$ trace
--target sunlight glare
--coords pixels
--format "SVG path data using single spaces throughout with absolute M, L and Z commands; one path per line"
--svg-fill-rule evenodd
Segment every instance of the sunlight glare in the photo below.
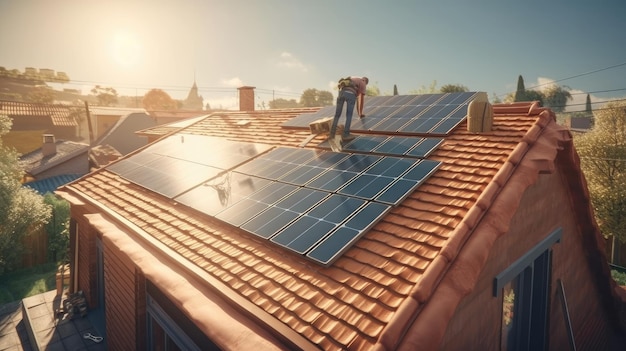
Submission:
M 128 68 L 136 65 L 140 60 L 141 49 L 140 44 L 136 37 L 132 34 L 128 32 L 117 32 L 113 39 L 113 45 L 112 52 L 114 60 L 120 65 Z

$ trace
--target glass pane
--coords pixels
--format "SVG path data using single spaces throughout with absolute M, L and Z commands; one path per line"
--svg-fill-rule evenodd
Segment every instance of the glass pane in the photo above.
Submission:
M 511 350 L 515 350 L 515 326 L 515 309 L 517 301 L 516 296 L 516 290 L 514 281 L 508 283 L 503 287 L 502 292 L 503 299 L 502 310 L 501 351 Z

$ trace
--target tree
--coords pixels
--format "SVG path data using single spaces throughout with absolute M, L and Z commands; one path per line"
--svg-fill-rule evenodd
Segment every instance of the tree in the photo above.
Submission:
M 422 85 L 419 89 L 409 91 L 409 94 L 432 94 L 437 92 L 437 81 L 433 80 L 430 85 L 426 87 Z
M 43 202 L 43 198 L 33 190 L 22 186 L 20 180 L 23 174 L 18 162 L 18 155 L 14 149 L 3 146 L 1 138 L 0 139 L 0 275 L 19 267 L 24 251 L 22 243 L 23 237 L 31 231 L 38 229 L 50 220 L 51 208 Z M 0 115 L 0 138 L 10 131 L 11 121 L 6 115 Z
M 69 242 L 70 205 L 67 201 L 59 198 L 51 193 L 44 194 L 44 202 L 49 205 L 52 210 L 52 216 L 50 220 L 46 225 L 46 230 L 48 237 L 48 260 L 52 262 L 57 262 L 65 257 L 68 248 Z
M 142 102 L 144 109 L 149 111 L 162 110 L 175 110 L 178 106 L 176 101 L 170 97 L 170 95 L 160 89 L 152 89 L 144 95 Z
M 588 185 L 591 200 L 599 227 L 605 237 L 616 239 L 622 242 L 626 242 L 626 102 L 610 102 L 603 109 L 595 112 L 595 126 L 591 131 L 574 139 L 575 144 L 581 160 L 581 168 L 585 175 Z
M 327 91 L 323 91 L 315 89 L 306 89 L 303 93 L 300 99 L 300 104 L 305 107 L 314 107 L 329 106 L 333 104 L 333 96 L 331 92 Z
M 54 90 L 46 86 L 44 87 L 37 87 L 32 90 L 27 96 L 27 101 L 35 103 L 42 103 L 49 104 L 54 102 Z
M 289 100 L 281 98 L 279 98 L 269 102 L 269 108 L 272 109 L 277 109 L 292 108 L 299 107 L 300 105 L 295 99 L 291 99 Z
M 567 87 L 561 87 L 557 85 L 552 85 L 544 89 L 542 93 L 543 97 L 543 101 L 546 107 L 550 107 L 553 111 L 558 113 L 563 112 L 566 106 L 568 100 L 573 99 Z
M 395 83 L 393 89 L 393 93 L 394 97 L 396 95 L 398 95 L 398 91 L 397 86 Z
M 98 104 L 101 106 L 110 106 L 117 103 L 118 97 L 117 91 L 111 87 L 102 87 L 97 85 L 90 91 L 95 95 L 98 100 Z
M 539 91 L 533 90 L 526 90 L 524 93 L 524 100 L 519 100 L 522 101 L 539 101 L 539 102 L 543 107 L 544 102 L 544 98 L 543 94 Z
M 470 90 L 465 86 L 458 84 L 446 84 L 440 88 L 440 92 L 443 93 L 450 93 L 467 92 Z
M 518 75 L 517 89 L 515 93 L 514 100 L 515 102 L 522 101 L 528 101 L 525 97 L 525 91 L 526 93 L 523 77 L 520 75 Z
M 368 84 L 366 90 L 366 95 L 369 96 L 377 96 L 381 95 L 379 87 L 375 83 L 373 84 Z
M 592 107 L 591 103 L 590 96 L 588 93 L 586 97 L 585 112 L 591 115 L 592 113 Z

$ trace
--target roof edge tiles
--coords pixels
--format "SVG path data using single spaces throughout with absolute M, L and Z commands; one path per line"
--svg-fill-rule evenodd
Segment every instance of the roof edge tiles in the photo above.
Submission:
M 435 349 L 443 337 L 445 326 L 463 297 L 468 294 L 476 283 L 480 272 L 486 261 L 491 247 L 497 238 L 506 232 L 507 228 L 501 226 L 508 225 L 515 212 L 515 208 L 503 214 L 501 209 L 493 209 L 496 202 L 501 198 L 501 191 L 507 191 L 511 197 L 520 198 L 526 189 L 536 182 L 542 170 L 534 168 L 537 164 L 535 157 L 526 157 L 536 148 L 550 146 L 553 150 L 548 161 L 554 163 L 561 144 L 572 140 L 559 131 L 565 128 L 555 124 L 555 114 L 532 108 L 532 102 L 515 106 L 521 110 L 539 112 L 536 122 L 529 130 L 505 163 L 512 163 L 514 167 L 501 168 L 467 214 L 475 213 L 476 220 L 457 227 L 442 250 L 441 261 L 434 260 L 415 287 L 410 296 L 403 303 L 398 310 L 403 312 L 395 315 L 380 335 L 376 346 L 376 350 L 395 350 L 401 345 L 418 349 Z M 498 211 L 499 221 L 482 221 L 481 218 L 493 213 Z M 515 174 L 516 168 L 527 167 L 529 171 Z M 493 223 L 502 223 L 500 227 L 492 227 Z M 434 291 L 441 291 L 435 299 Z M 478 227 L 472 227 L 478 222 Z M 467 266 L 475 269 L 468 270 Z
M 286 345 L 299 350 L 319 350 L 319 348 L 272 316 L 253 304 L 207 273 L 184 258 L 174 254 L 171 249 L 148 234 L 131 222 L 84 194 L 80 195 L 90 203 L 126 227 L 121 228 L 100 214 L 86 214 L 87 221 L 95 228 L 114 246 L 129 257 L 140 270 L 176 304 L 179 309 L 200 326 L 203 331 L 224 350 L 254 349 L 262 346 L 263 350 L 284 350 Z M 66 191 L 57 191 L 56 194 L 71 202 L 77 199 Z M 179 274 L 172 266 L 179 266 L 184 274 Z M 203 283 L 209 284 L 210 289 L 200 289 Z M 206 305 L 216 306 L 207 314 Z M 86 205 L 83 201 L 79 200 L 71 205 Z M 70 185 L 65 188 L 81 193 Z M 157 252 L 147 248 L 158 248 Z

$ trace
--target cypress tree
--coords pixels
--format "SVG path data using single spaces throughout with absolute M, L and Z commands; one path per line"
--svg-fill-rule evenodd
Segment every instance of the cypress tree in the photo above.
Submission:
M 393 95 L 398 95 L 398 91 L 397 86 L 398 85 L 394 84 L 393 93 Z
M 587 94 L 586 99 L 585 112 L 590 113 L 588 114 L 592 113 L 592 110 L 590 96 L 591 95 Z
M 514 101 L 516 102 L 521 101 L 525 101 L 525 89 L 523 77 L 519 75 L 517 84 L 517 88 Z

